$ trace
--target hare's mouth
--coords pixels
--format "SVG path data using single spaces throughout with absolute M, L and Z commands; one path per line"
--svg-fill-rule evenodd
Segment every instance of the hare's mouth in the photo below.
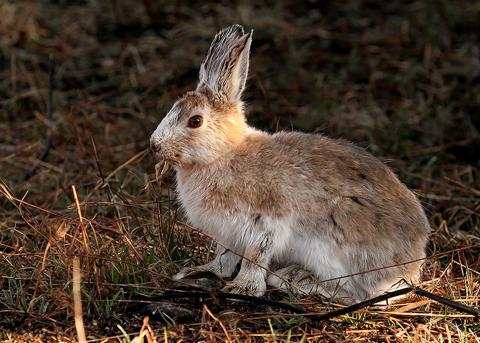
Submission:
M 171 149 L 162 145 L 158 143 L 151 143 L 151 151 L 152 151 L 154 155 L 156 160 L 160 162 L 165 161 L 171 164 L 176 164 L 180 161 L 181 157 L 181 156 L 180 152 L 174 151 Z

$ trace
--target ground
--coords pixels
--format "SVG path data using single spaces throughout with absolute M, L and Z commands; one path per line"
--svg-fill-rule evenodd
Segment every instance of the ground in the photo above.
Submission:
M 186 265 L 198 264 L 212 257 L 209 240 L 187 225 L 175 201 L 170 175 L 162 182 L 155 179 L 154 160 L 148 150 L 148 138 L 176 98 L 196 85 L 198 68 L 216 31 L 235 22 L 254 29 L 250 78 L 245 96 L 249 123 L 271 132 L 295 129 L 345 138 L 362 146 L 386 162 L 421 199 L 432 227 L 422 288 L 473 307 L 480 307 L 480 47 L 480 2 L 430 0 L 418 1 L 242 1 L 233 3 L 156 1 L 1 1 L 0 5 L 0 338 L 9 341 L 76 341 L 72 294 L 72 262 L 77 255 L 81 263 L 83 315 L 87 337 L 93 341 L 129 341 L 143 332 L 146 341 L 259 341 L 282 342 L 311 341 L 377 341 L 480 342 L 480 324 L 471 316 L 417 296 L 389 308 L 372 307 L 326 321 L 316 321 L 268 306 L 236 302 L 179 300 L 172 302 L 194 312 L 187 318 L 145 318 L 131 306 L 140 295 L 159 295 L 172 286 L 170 276 Z M 267 293 L 268 297 L 304 307 L 321 314 L 338 306 L 320 303 L 317 298 L 285 296 Z

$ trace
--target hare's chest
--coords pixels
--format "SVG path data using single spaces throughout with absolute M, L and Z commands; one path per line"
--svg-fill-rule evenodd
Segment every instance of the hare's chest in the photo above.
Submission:
M 177 176 L 177 193 L 181 204 L 190 223 L 196 227 L 219 239 L 225 234 L 225 231 L 230 231 L 233 226 L 245 226 L 248 219 L 244 212 L 238 208 L 232 199 L 234 195 L 229 195 L 227 191 L 212 180 L 201 182 L 192 178 L 181 178 Z
M 177 180 L 177 192 L 178 198 L 189 220 L 193 225 L 200 226 L 200 224 L 206 209 L 204 208 L 202 199 L 205 194 L 205 189 L 203 189 L 198 185 L 193 185 L 192 183 L 181 180 Z

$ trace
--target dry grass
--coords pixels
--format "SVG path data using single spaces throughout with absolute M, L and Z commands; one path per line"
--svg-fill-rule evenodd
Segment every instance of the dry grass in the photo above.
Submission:
M 179 321 L 146 320 L 126 307 L 132 294 L 158 294 L 170 286 L 169 276 L 186 263 L 199 263 L 211 253 L 206 239 L 182 224 L 168 180 L 163 185 L 154 180 L 154 162 L 147 149 L 149 135 L 176 97 L 195 84 L 197 70 L 214 32 L 236 21 L 255 29 L 252 69 L 247 95 L 250 122 L 268 130 L 298 128 L 352 139 L 387 161 L 424 202 L 433 230 L 422 288 L 473 306 L 480 307 L 480 65 L 478 48 L 480 7 L 478 2 L 434 1 L 384 2 L 366 1 L 325 2 L 314 6 L 312 2 L 241 2 L 231 6 L 209 3 L 189 4 L 124 1 L 102 2 L 29 2 L 3 1 L 0 7 L 0 338 L 12 341 L 75 341 L 72 294 L 72 262 L 75 255 L 81 257 L 83 313 L 87 338 L 93 341 L 184 341 L 370 341 L 479 342 L 479 321 L 428 300 L 414 298 L 389 308 L 371 308 L 322 323 L 268 308 L 235 303 L 182 303 L 195 312 L 194 319 Z M 56 60 L 53 88 L 53 148 L 34 176 L 25 182 L 24 177 L 36 162 L 47 136 L 48 55 Z M 310 297 L 285 299 L 319 313 L 332 309 Z M 78 192 L 78 207 L 71 186 Z

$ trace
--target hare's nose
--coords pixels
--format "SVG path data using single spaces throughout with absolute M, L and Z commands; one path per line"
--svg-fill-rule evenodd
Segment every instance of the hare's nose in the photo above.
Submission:
M 155 140 L 151 140 L 150 143 L 150 148 L 152 151 L 157 153 L 158 152 L 161 150 L 161 146 L 159 142 Z

